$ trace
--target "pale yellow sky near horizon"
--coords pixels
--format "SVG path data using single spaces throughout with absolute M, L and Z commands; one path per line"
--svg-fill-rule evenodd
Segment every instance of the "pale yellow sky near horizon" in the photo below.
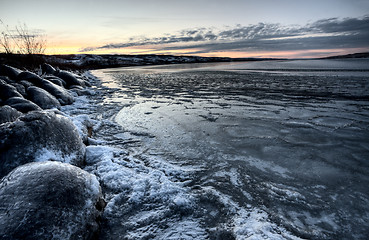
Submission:
M 343 38 L 337 39 L 338 44 L 334 44 L 335 38 L 324 40 L 320 35 L 318 39 L 321 43 L 314 42 L 302 29 L 312 28 L 314 34 L 322 30 L 311 27 L 319 21 L 325 19 L 337 18 L 335 23 L 350 27 L 344 20 L 348 18 L 365 19 L 358 24 L 366 24 L 365 16 L 369 15 L 369 1 L 361 0 L 313 0 L 309 1 L 289 0 L 262 0 L 258 1 L 244 0 L 221 1 L 217 0 L 188 1 L 164 0 L 101 1 L 89 0 L 77 1 L 67 0 L 63 1 L 43 0 L 0 0 L 0 19 L 11 28 L 20 23 L 26 23 L 29 28 L 47 36 L 47 54 L 79 53 L 116 54 L 141 54 L 145 53 L 212 56 L 247 57 L 306 57 L 363 51 L 369 49 L 368 45 L 348 39 L 345 43 Z M 340 32 L 327 32 L 331 36 L 347 34 L 347 30 Z M 292 37 L 309 41 L 287 41 L 285 37 Z M 326 23 L 321 29 L 331 31 Z M 324 41 L 331 41 L 330 45 L 324 44 Z M 363 38 L 367 36 L 365 31 Z

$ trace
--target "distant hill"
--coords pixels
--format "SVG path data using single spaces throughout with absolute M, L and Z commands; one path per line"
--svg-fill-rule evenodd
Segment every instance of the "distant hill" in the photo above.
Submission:
M 92 69 L 117 67 L 134 66 L 154 65 L 167 64 L 190 63 L 228 62 L 245 61 L 285 60 L 282 58 L 239 58 L 217 57 L 182 56 L 164 55 L 156 55 L 152 54 L 144 55 L 110 55 L 108 54 L 104 55 L 82 54 L 60 55 L 33 55 L 11 54 L 0 53 L 0 64 L 5 64 L 22 69 L 37 69 L 39 65 L 45 62 L 50 64 L 57 68 L 71 70 L 79 70 Z M 359 53 L 321 58 L 317 59 L 334 59 L 357 58 L 369 58 L 369 52 Z
M 336 59 L 353 58 L 369 58 L 369 52 L 365 52 L 361 53 L 357 53 L 344 55 L 333 56 L 321 58 L 319 59 Z
M 155 55 L 151 54 L 145 55 L 103 55 L 83 54 L 61 55 L 29 55 L 13 54 L 9 55 L 0 53 L 0 64 L 7 64 L 15 67 L 33 69 L 38 67 L 43 61 L 61 69 L 77 70 L 78 69 L 88 69 L 107 68 L 116 67 L 133 66 L 154 65 L 167 64 L 190 63 L 228 62 L 237 61 L 250 61 L 273 60 L 269 58 L 239 58 L 217 57 L 182 56 L 164 55 Z

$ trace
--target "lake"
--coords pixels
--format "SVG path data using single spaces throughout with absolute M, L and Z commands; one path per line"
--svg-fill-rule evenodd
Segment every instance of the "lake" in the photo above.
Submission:
M 110 145 L 125 150 L 125 157 L 112 157 L 122 168 L 115 171 L 115 182 L 120 171 L 131 170 L 130 177 L 120 177 L 121 181 L 127 181 L 133 185 L 123 187 L 119 184 L 109 194 L 108 212 L 105 217 L 113 220 L 108 224 L 106 235 L 140 239 L 150 238 L 159 239 L 301 239 L 363 239 L 369 235 L 369 142 L 369 59 L 345 59 L 341 60 L 300 60 L 166 65 L 95 70 L 91 73 L 101 80 L 104 87 L 113 90 L 102 99 L 101 109 L 109 109 L 112 123 L 119 125 L 123 130 L 101 132 L 102 137 L 115 137 Z M 104 179 L 108 173 L 98 170 L 94 173 Z M 132 200 L 134 194 L 143 194 L 144 199 Z

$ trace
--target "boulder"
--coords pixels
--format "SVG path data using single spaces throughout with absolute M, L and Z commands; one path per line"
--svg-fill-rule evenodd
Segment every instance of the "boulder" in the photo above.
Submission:
M 5 106 L 0 107 L 0 124 L 7 122 L 11 122 L 16 120 L 20 115 L 21 117 L 21 113 L 15 109 L 9 106 L 5 105 Z
M 52 95 L 59 101 L 61 105 L 66 105 L 71 104 L 75 101 L 74 100 L 73 96 L 64 88 L 53 83 L 48 80 L 42 78 L 35 74 L 31 72 L 26 71 L 21 73 L 18 76 L 18 80 L 21 81 L 27 81 L 38 87 L 39 87 L 47 91 Z
M 0 80 L 2 80 L 6 82 L 4 83 L 10 84 L 15 82 L 15 81 L 10 79 L 9 77 L 5 76 L 0 76 Z
M 69 90 L 76 93 L 78 96 L 85 95 L 91 95 L 91 93 L 88 89 L 81 87 L 83 86 L 76 85 L 72 85 L 74 86 L 71 86 Z
M 42 79 L 41 83 L 39 87 L 40 87 L 47 91 L 52 95 L 59 101 L 61 105 L 66 105 L 71 104 L 74 102 L 74 98 L 73 97 L 66 89 L 51 82 L 47 80 L 43 79 Z
M 21 70 L 14 68 L 13 67 L 2 64 L 1 66 L 0 64 L 0 75 L 9 77 L 10 79 L 15 80 L 16 80 L 18 75 L 20 74 Z
M 18 81 L 25 80 L 32 83 L 33 84 L 37 86 L 40 86 L 42 82 L 42 78 L 40 77 L 36 74 L 28 71 L 23 71 L 25 72 L 21 72 L 17 77 L 17 79 Z
M 52 160 L 69 163 L 78 166 L 82 166 L 84 162 L 85 148 L 77 129 L 70 119 L 53 110 L 47 110 L 43 111 L 33 111 L 20 117 L 16 121 L 5 123 L 0 125 L 0 177 L 5 175 L 18 166 L 35 161 L 45 161 Z
M 18 92 L 19 93 L 25 98 L 27 97 L 27 93 L 25 88 L 22 84 L 18 83 L 10 83 L 10 85 L 14 86 Z
M 32 86 L 27 89 L 27 91 L 29 100 L 36 104 L 43 109 L 47 109 L 56 108 L 60 109 L 61 106 L 59 102 L 55 97 L 45 90 L 35 86 Z
M 57 77 L 53 75 L 49 76 L 51 75 L 47 76 L 44 76 L 44 79 L 48 80 L 53 83 L 62 87 L 66 87 L 66 85 L 65 81 L 60 78 Z
M 76 78 L 73 74 L 66 71 L 56 71 L 54 75 L 62 79 L 66 82 L 66 87 L 68 88 L 73 85 L 77 85 L 84 86 L 84 82 Z
M 13 97 L 8 99 L 3 103 L 10 106 L 21 112 L 25 113 L 36 110 L 42 110 L 39 106 L 32 102 L 22 97 Z
M 91 83 L 87 80 L 84 80 L 84 83 L 86 87 L 92 87 Z
M 7 84 L 4 80 L 0 80 L 0 100 L 1 98 L 4 102 L 5 101 L 10 98 L 15 97 L 23 97 L 17 90 L 14 86 Z
M 66 163 L 52 162 L 49 161 L 32 163 L 21 166 L 15 169 L 0 181 L 0 239 L 36 239 L 40 240 L 53 239 L 85 240 L 92 239 L 96 239 L 99 226 L 98 221 L 101 215 L 103 204 L 100 185 L 95 176 L 79 168 Z
M 20 84 L 24 86 L 25 88 L 26 89 L 31 86 L 33 86 L 35 85 L 30 82 L 25 80 L 22 80 L 18 82 Z
M 41 69 L 43 74 L 54 74 L 56 72 L 55 68 L 50 65 L 50 64 L 45 63 L 41 65 Z

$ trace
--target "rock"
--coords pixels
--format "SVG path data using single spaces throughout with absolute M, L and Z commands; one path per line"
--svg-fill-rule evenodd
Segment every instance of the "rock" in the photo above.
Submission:
M 2 80 L 6 82 L 4 83 L 10 84 L 16 82 L 13 80 L 9 79 L 9 77 L 5 76 L 0 76 L 0 80 Z
M 55 68 L 50 65 L 50 64 L 45 63 L 41 65 L 41 69 L 43 74 L 54 74 L 56 72 Z
M 44 79 L 48 80 L 53 83 L 62 87 L 66 87 L 66 85 L 65 81 L 60 78 L 57 77 L 52 75 L 53 76 L 44 76 Z
M 30 100 L 36 104 L 43 109 L 48 109 L 55 108 L 60 109 L 61 106 L 59 102 L 55 97 L 45 90 L 34 86 L 32 86 L 27 89 L 27 91 L 29 100 Z
M 35 85 L 30 82 L 25 80 L 22 80 L 18 82 L 18 83 L 23 85 L 25 88 L 26 89 L 31 86 L 33 86 Z
M 68 88 L 73 85 L 77 85 L 84 86 L 84 82 L 83 82 L 78 79 L 72 74 L 68 72 L 64 71 L 59 71 L 54 74 L 54 75 L 62 79 L 66 82 L 66 87 Z
M 101 215 L 102 206 L 101 189 L 98 181 L 95 176 L 79 168 L 65 163 L 53 162 L 37 162 L 24 165 L 17 168 L 0 181 L 0 239 L 36 239 L 41 240 L 52 239 L 87 240 L 96 238 L 99 227 L 98 221 Z
M 78 166 L 82 166 L 84 162 L 85 148 L 77 129 L 70 119 L 61 115 L 57 111 L 49 110 L 44 111 L 34 111 L 19 117 L 16 121 L 5 123 L 0 125 L 0 177 L 5 175 L 18 166 L 35 161 L 45 161 L 52 160 L 69 163 Z
M 1 66 L 0 64 L 0 75 L 9 77 L 10 79 L 15 80 L 16 80 L 18 75 L 20 74 L 21 70 L 14 68 L 13 67 L 2 64 Z
M 36 110 L 42 110 L 39 106 L 32 102 L 22 97 L 11 97 L 3 103 L 12 107 L 21 112 L 25 113 Z
M 76 93 L 78 96 L 85 95 L 91 95 L 91 92 L 90 91 L 86 89 L 81 86 L 76 85 L 72 85 L 74 86 L 71 86 L 69 90 Z
M 25 72 L 21 72 L 17 77 L 17 79 L 18 81 L 25 80 L 32 83 L 33 84 L 37 86 L 40 86 L 42 82 L 42 78 L 37 75 L 34 73 L 27 71 L 23 71 Z
M 65 105 L 72 104 L 74 101 L 74 99 L 72 95 L 65 89 L 64 88 L 50 82 L 50 81 L 43 79 L 42 79 L 41 83 L 39 87 L 40 87 L 47 91 L 52 95 L 59 101 L 61 105 Z
M 79 85 L 71 85 L 70 88 L 70 90 L 74 89 L 83 90 L 85 89 L 81 86 Z
M 27 97 L 27 93 L 25 88 L 22 84 L 18 83 L 10 83 L 10 85 L 14 86 L 18 92 L 19 93 L 25 98 Z
M 15 109 L 9 106 L 5 105 L 5 106 L 0 107 L 0 124 L 7 122 L 11 122 L 16 120 L 20 115 L 21 117 L 21 113 Z
M 84 82 L 85 86 L 90 87 L 92 86 L 90 82 L 86 80 L 84 80 Z
M 19 93 L 15 87 L 8 84 L 3 80 L 0 80 L 0 98 L 4 101 L 5 101 L 10 98 L 15 97 L 22 97 L 20 98 L 24 97 Z
M 47 91 L 52 95 L 59 101 L 61 105 L 66 105 L 71 104 L 75 101 L 73 97 L 66 89 L 51 82 L 49 80 L 43 79 L 37 75 L 31 72 L 23 72 L 18 75 L 18 80 L 20 81 L 25 80 L 35 85 L 36 86 L 41 88 Z

